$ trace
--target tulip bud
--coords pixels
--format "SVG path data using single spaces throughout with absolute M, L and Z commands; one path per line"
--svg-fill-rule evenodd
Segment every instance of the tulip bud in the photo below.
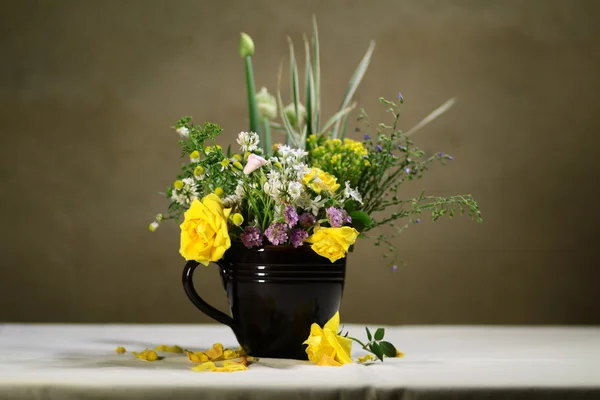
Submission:
M 256 93 L 256 101 L 259 114 L 259 117 L 262 118 L 266 117 L 270 120 L 274 120 L 277 116 L 277 103 L 275 97 L 268 93 L 267 88 L 263 87 L 260 92 Z
M 246 165 L 243 170 L 244 174 L 248 175 L 257 169 L 266 164 L 267 164 L 267 160 L 259 156 L 254 154 L 250 154 Z
M 245 33 L 241 33 L 241 37 L 240 41 L 239 50 L 241 57 L 244 58 L 247 56 L 252 56 L 254 53 L 254 45 L 253 41 L 250 36 Z

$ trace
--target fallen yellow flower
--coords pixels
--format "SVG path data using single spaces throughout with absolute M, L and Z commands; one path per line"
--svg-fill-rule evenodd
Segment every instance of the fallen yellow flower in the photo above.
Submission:
M 350 357 L 352 344 L 352 340 L 338 335 L 340 318 L 338 312 L 321 328 L 318 324 L 314 323 L 311 325 L 311 329 L 309 337 L 303 344 L 308 344 L 306 351 L 310 361 L 318 365 L 339 366 L 347 363 L 351 363 L 352 359 Z
M 135 352 L 132 353 L 139 359 L 151 362 L 153 361 L 160 360 L 164 357 L 162 357 L 158 356 L 156 352 L 152 350 L 146 349 L 141 353 Z
M 186 351 L 185 353 L 190 361 L 198 363 L 201 363 L 209 361 L 209 357 L 203 352 L 195 352 Z
M 118 346 L 115 351 L 117 351 L 115 352 L 119 354 L 123 354 L 127 351 L 126 350 L 124 347 L 120 346 Z
M 176 345 L 170 346 L 162 344 L 164 345 L 155 346 L 154 350 L 164 352 L 179 353 L 183 353 L 183 349 L 180 347 Z

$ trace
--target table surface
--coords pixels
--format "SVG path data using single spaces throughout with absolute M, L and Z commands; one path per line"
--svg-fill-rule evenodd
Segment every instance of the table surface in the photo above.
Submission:
M 420 326 L 386 327 L 386 338 L 407 355 L 401 359 L 391 359 L 370 365 L 348 364 L 342 367 L 320 367 L 306 362 L 291 360 L 261 359 L 246 371 L 231 373 L 203 373 L 190 370 L 191 363 L 183 355 L 166 353 L 166 359 L 152 363 L 139 360 L 130 353 L 163 344 L 175 344 L 194 351 L 206 349 L 218 341 L 226 347 L 237 348 L 235 338 L 228 328 L 218 325 L 174 325 L 0 324 L 0 399 L 38 398 L 85 399 L 107 398 L 124 399 L 194 398 L 228 399 L 241 398 L 279 399 L 284 398 L 384 398 L 421 399 L 520 398 L 600 398 L 600 327 L 492 327 L 460 326 Z M 364 325 L 345 325 L 357 337 L 364 337 Z M 126 346 L 127 353 L 119 356 L 115 351 L 116 346 Z M 354 345 L 353 357 L 366 354 Z

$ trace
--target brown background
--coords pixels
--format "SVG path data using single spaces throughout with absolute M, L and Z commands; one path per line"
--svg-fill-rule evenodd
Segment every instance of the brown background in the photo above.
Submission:
M 184 262 L 178 254 L 178 228 L 171 224 L 150 235 L 146 226 L 168 203 L 156 193 L 171 182 L 180 167 L 176 133 L 169 128 L 183 115 L 221 123 L 228 143 L 247 126 L 243 64 L 237 52 L 239 31 L 249 32 L 256 42 L 255 66 L 257 85 L 275 90 L 277 67 L 286 54 L 286 34 L 300 47 L 302 33 L 310 33 L 312 13 L 317 15 L 321 32 L 324 110 L 330 116 L 339 104 L 348 79 L 372 38 L 377 42 L 374 60 L 356 99 L 376 120 L 386 117 L 377 101 L 378 96 L 395 97 L 400 90 L 406 99 L 401 126 L 408 128 L 452 95 L 459 99 L 453 110 L 414 137 L 425 150 L 447 152 L 457 159 L 450 166 L 433 169 L 425 179 L 406 186 L 407 197 L 425 188 L 432 194 L 472 193 L 480 202 L 486 220 L 482 226 L 461 218 L 412 226 L 397 243 L 407 264 L 392 274 L 370 242 L 360 242 L 351 258 L 342 314 L 344 321 L 373 323 L 600 324 L 597 185 L 599 176 L 600 58 L 599 1 L 398 1 L 3 1 L 0 5 L 0 107 L 2 200 L 0 292 L 0 321 L 163 322 L 210 322 L 187 301 L 179 282 Z M 212 303 L 224 309 L 227 303 L 213 266 L 201 272 L 197 285 Z

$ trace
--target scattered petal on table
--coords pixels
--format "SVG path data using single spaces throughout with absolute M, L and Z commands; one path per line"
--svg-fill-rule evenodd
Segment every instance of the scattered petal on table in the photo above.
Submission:
M 156 352 L 152 350 L 146 349 L 141 353 L 135 352 L 132 353 L 139 359 L 151 362 L 153 361 L 160 360 L 164 357 L 162 357 L 158 356 Z
M 373 360 L 374 358 L 371 354 L 367 354 L 367 355 L 360 357 L 356 360 L 358 361 L 356 362 L 363 363 Z
M 186 351 L 185 353 L 190 361 L 198 363 L 203 363 L 209 361 L 209 357 L 203 352 L 195 352 Z
M 223 345 L 220 343 L 215 343 L 212 348 L 206 351 L 205 353 L 208 357 L 209 359 L 214 361 L 219 359 L 223 354 Z
M 209 361 L 210 362 L 205 362 L 197 365 L 191 368 L 193 370 L 197 372 L 204 372 L 215 371 L 217 367 L 214 363 Z
M 156 346 L 154 350 L 164 352 L 179 353 L 183 353 L 183 349 L 180 347 L 176 345 L 171 346 L 165 345 L 164 344 L 162 345 Z
M 397 350 L 396 358 L 402 358 L 406 355 L 405 354 L 397 349 L 396 352 Z
M 223 351 L 223 358 L 224 360 L 228 360 L 237 358 L 241 357 L 241 354 L 235 351 L 230 349 L 227 349 Z
M 115 351 L 117 351 L 115 352 L 119 354 L 123 354 L 127 351 L 126 350 L 124 347 L 120 346 L 118 346 Z

